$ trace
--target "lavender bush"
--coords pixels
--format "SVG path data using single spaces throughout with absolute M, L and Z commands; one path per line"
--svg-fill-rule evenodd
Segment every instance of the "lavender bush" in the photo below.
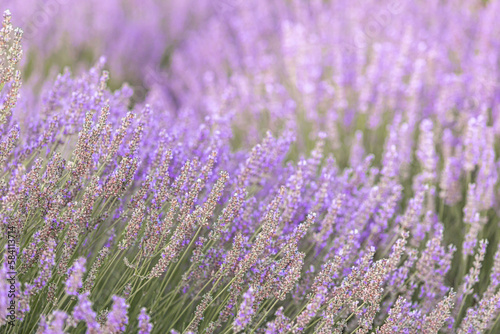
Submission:
M 500 333 L 500 220 L 498 186 L 500 119 L 500 26 L 495 18 L 500 9 L 499 1 L 377 1 L 227 0 L 194 2 L 178 1 L 6 1 L 27 33 L 25 44 L 9 10 L 4 11 L 0 40 L 0 210 L 1 216 L 0 333 L 186 333 L 425 333 Z

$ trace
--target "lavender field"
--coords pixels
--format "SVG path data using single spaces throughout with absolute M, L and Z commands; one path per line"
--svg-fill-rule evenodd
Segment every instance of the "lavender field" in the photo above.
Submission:
M 0 334 L 121 333 L 187 334 L 370 333 L 379 334 L 500 333 L 500 40 L 500 0 L 48 0 L 0 0 L 0 70 Z

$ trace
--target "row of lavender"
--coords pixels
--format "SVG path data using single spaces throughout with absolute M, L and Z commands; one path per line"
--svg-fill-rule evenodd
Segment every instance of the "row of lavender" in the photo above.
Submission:
M 76 76 L 67 69 L 52 82 L 38 79 L 28 78 L 20 89 L 21 75 L 16 69 L 21 57 L 20 30 L 13 31 L 7 12 L 0 35 L 1 140 L 1 208 L 5 249 L 0 284 L 0 320 L 6 333 L 119 333 L 123 332 L 158 333 L 297 333 L 366 332 L 387 333 L 494 333 L 500 329 L 500 262 L 498 220 L 496 140 L 498 133 L 498 26 L 494 18 L 500 4 L 464 1 L 460 4 L 441 2 L 254 1 L 225 3 L 189 11 L 183 38 L 167 47 L 160 4 L 144 4 L 145 12 L 159 46 L 127 68 L 119 56 L 142 48 L 102 50 L 94 39 L 83 41 L 110 55 L 110 66 L 130 69 L 145 89 L 140 97 L 128 85 L 111 92 L 104 57 L 88 71 Z M 34 72 L 51 59 L 46 52 L 64 52 L 58 44 L 44 51 L 32 43 L 26 50 L 44 55 L 34 64 L 21 63 L 24 70 Z M 92 29 L 84 17 L 75 21 L 70 14 L 64 21 L 71 40 L 87 36 L 80 25 Z M 10 231 L 15 231 L 15 297 L 9 296 Z M 102 19 L 103 42 L 111 42 L 122 22 Z M 54 18 L 39 31 L 39 41 L 48 40 L 60 23 Z M 110 11 L 132 9 L 135 1 L 112 3 Z M 83 2 L 60 11 L 92 10 Z M 9 324 L 10 300 L 15 301 L 15 321 Z M 159 69 L 166 48 L 170 50 L 168 63 Z

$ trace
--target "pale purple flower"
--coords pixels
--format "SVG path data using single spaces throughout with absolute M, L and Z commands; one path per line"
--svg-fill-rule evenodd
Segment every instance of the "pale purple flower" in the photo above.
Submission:
M 37 333 L 42 334 L 62 334 L 66 333 L 65 328 L 65 322 L 69 315 L 62 311 L 56 310 L 49 316 L 48 320 L 42 315 Z
M 140 313 L 138 317 L 139 325 L 138 323 L 139 334 L 150 334 L 153 327 L 153 326 L 150 322 L 150 317 L 147 313 L 146 308 L 142 308 Z
M 101 327 L 97 321 L 97 314 L 92 309 L 92 303 L 88 298 L 90 293 L 87 292 L 82 294 L 78 295 L 78 301 L 72 313 L 72 317 L 77 323 L 81 321 L 85 322 L 89 333 L 101 333 Z
M 43 251 L 39 261 L 40 267 L 38 277 L 34 280 L 32 293 L 36 293 L 41 290 L 52 276 L 52 270 L 55 265 L 55 256 L 56 258 L 55 249 L 57 244 L 54 239 L 49 239 Z
M 433 130 L 433 123 L 430 119 L 426 119 L 421 122 L 420 127 L 419 144 L 418 142 L 417 156 L 422 166 L 423 171 L 422 176 L 422 182 L 425 184 L 434 182 L 436 177 L 437 157 L 435 146 Z
M 69 276 L 66 282 L 66 290 L 65 290 L 68 295 L 74 295 L 74 296 L 78 295 L 78 291 L 82 288 L 82 277 L 86 270 L 85 267 L 86 259 L 82 257 L 77 259 L 72 267 L 68 271 Z
M 127 308 L 128 310 L 129 306 L 126 302 L 125 298 L 117 296 L 112 296 L 113 304 L 111 310 L 108 315 L 106 324 L 105 329 L 108 333 L 114 333 L 112 334 L 120 333 L 124 332 L 128 323 Z
M 241 303 L 236 317 L 233 324 L 233 330 L 237 333 L 243 330 L 248 324 L 252 318 L 254 314 L 254 309 L 253 305 L 255 300 L 253 287 L 252 289 L 251 285 L 248 290 L 243 294 L 243 299 Z

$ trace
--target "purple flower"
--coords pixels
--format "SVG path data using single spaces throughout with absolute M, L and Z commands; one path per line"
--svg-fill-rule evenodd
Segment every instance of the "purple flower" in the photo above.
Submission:
M 78 295 L 78 291 L 82 288 L 82 277 L 86 270 L 85 267 L 86 259 L 82 257 L 77 259 L 72 267 L 68 271 L 69 276 L 66 282 L 66 290 L 65 290 L 68 295 L 74 295 L 74 296 Z
M 240 305 L 238 312 L 233 324 L 233 330 L 237 333 L 243 330 L 248 324 L 252 318 L 254 314 L 254 300 L 255 302 L 254 291 L 251 285 L 248 290 L 243 294 L 243 300 Z
M 114 296 L 112 297 L 113 303 L 111 310 L 108 315 L 107 320 L 105 327 L 106 332 L 115 334 L 116 333 L 120 333 L 124 332 L 128 323 L 127 308 L 128 310 L 129 306 L 126 302 L 124 297 Z
M 140 313 L 138 317 L 139 325 L 138 323 L 139 334 L 150 334 L 153 327 L 153 326 L 150 322 L 150 317 L 147 313 L 146 308 L 142 308 Z
M 95 334 L 101 333 L 101 327 L 96 320 L 97 315 L 92 309 L 92 302 L 88 299 L 89 293 L 87 292 L 82 294 L 78 295 L 78 301 L 72 313 L 72 317 L 77 323 L 81 321 L 85 321 L 89 333 L 93 333 L 97 333 Z
M 13 12 L 5 11 L 0 29 L 0 228 L 8 246 L 0 276 L 0 333 L 10 318 L 9 304 L 14 301 L 17 332 L 32 331 L 38 321 L 41 334 L 80 330 L 90 333 L 154 332 L 217 333 L 236 332 L 281 333 L 393 333 L 494 331 L 500 300 L 500 257 L 494 228 L 500 214 L 498 190 L 500 119 L 500 84 L 499 1 L 466 2 L 440 1 L 366 1 L 357 6 L 350 1 L 138 0 L 82 1 L 71 4 L 58 0 L 2 0 Z M 23 32 L 12 25 L 17 22 L 24 28 Z M 18 279 L 9 282 L 14 270 Z

